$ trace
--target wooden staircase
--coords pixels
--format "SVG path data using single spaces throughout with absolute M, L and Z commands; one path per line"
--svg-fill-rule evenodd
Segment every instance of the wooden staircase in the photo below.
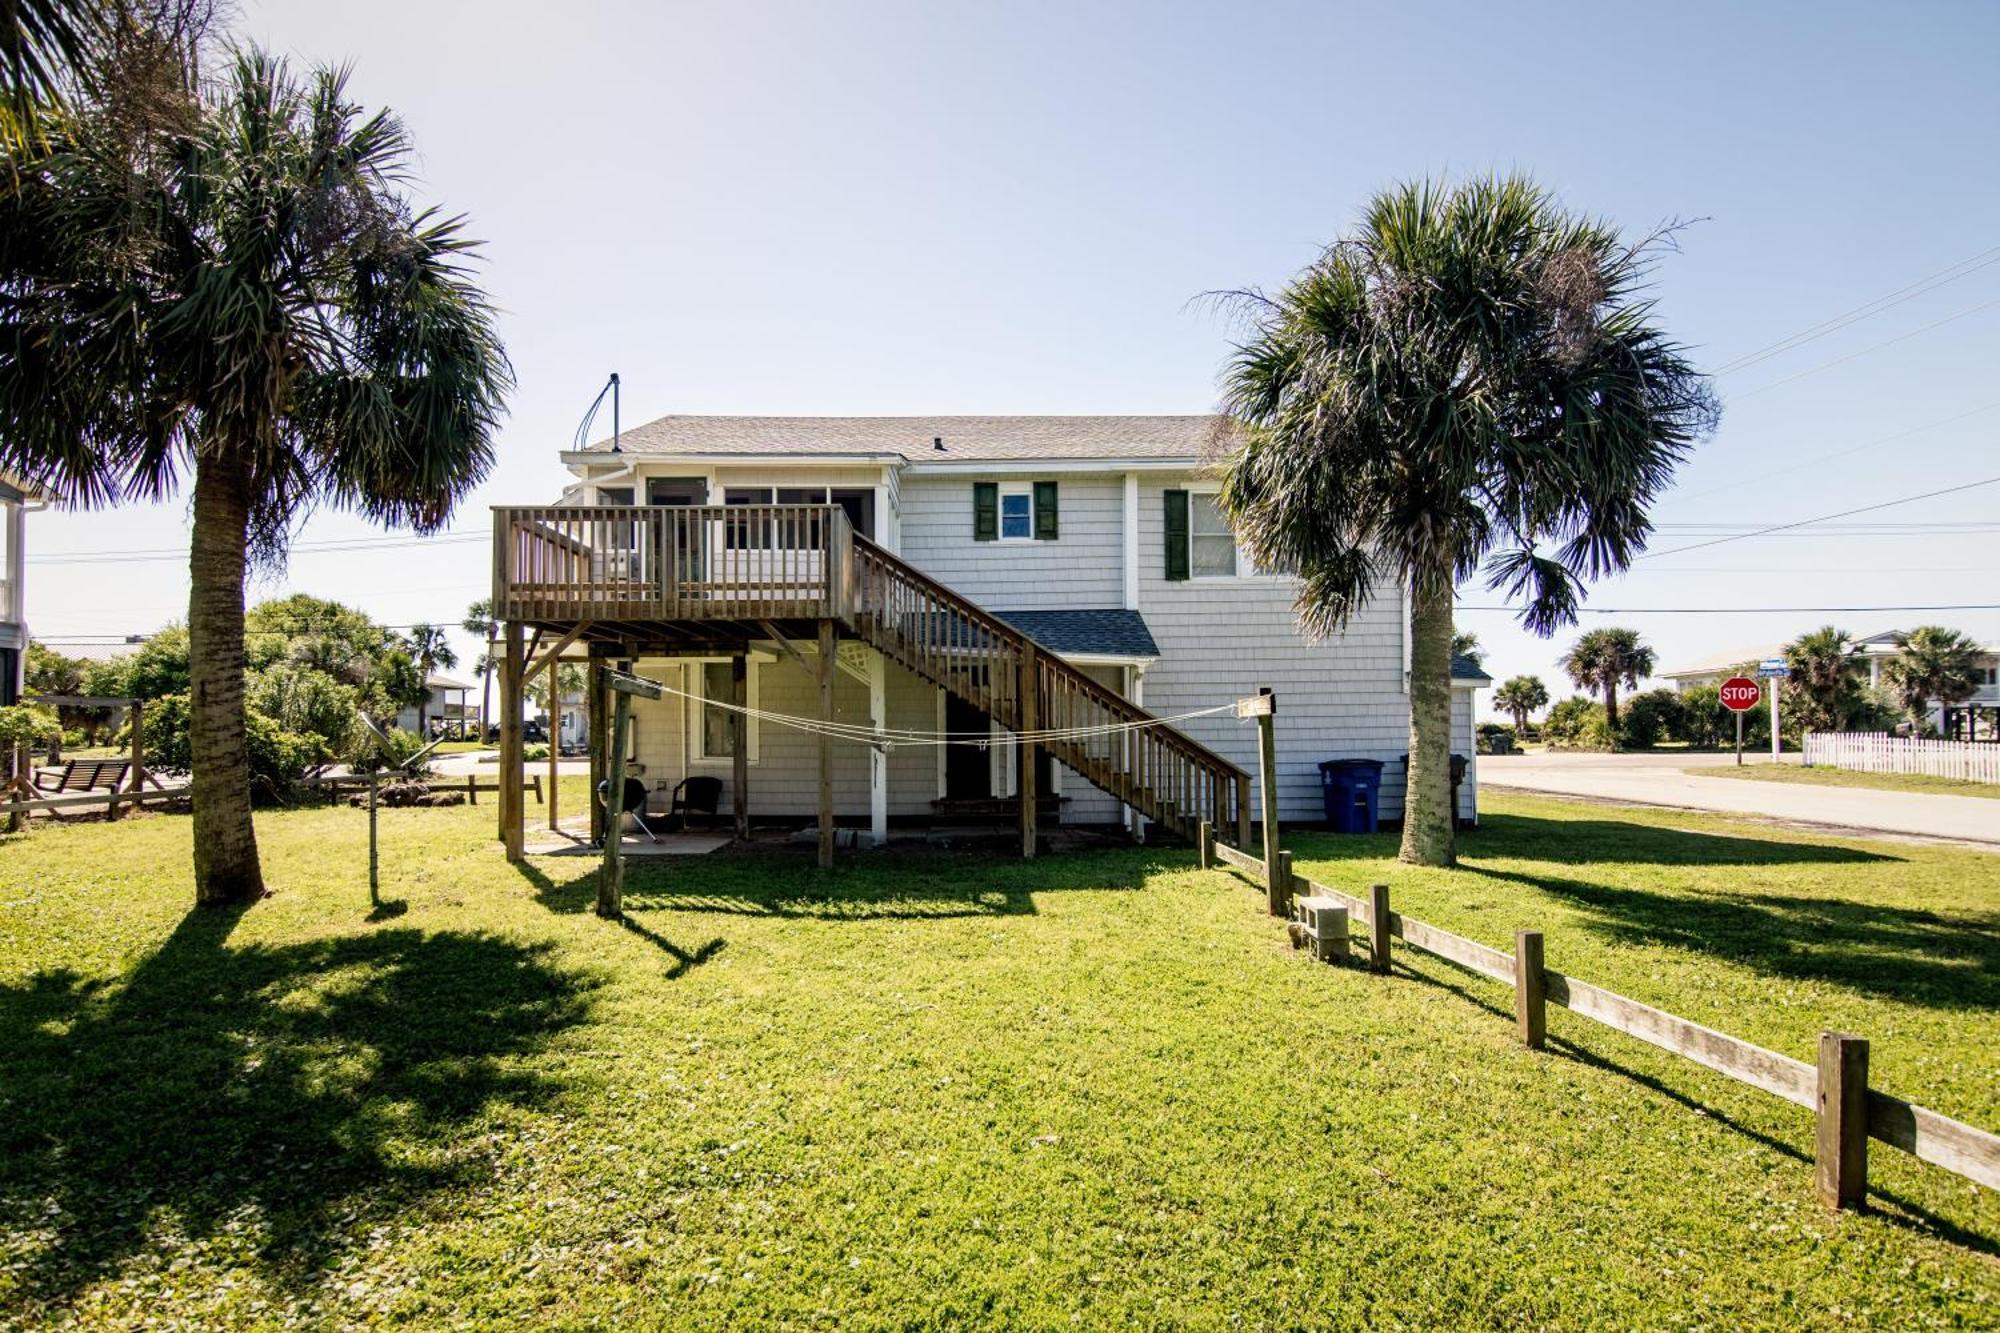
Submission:
M 1028 636 L 859 534 L 853 536 L 852 585 L 844 619 L 853 633 L 889 658 L 985 712 L 1010 731 L 1023 732 L 1118 728 L 1084 736 L 1059 736 L 1041 741 L 1055 759 L 1148 819 L 1188 838 L 1204 820 L 1248 843 L 1249 779 L 1245 771 L 1034 643 Z

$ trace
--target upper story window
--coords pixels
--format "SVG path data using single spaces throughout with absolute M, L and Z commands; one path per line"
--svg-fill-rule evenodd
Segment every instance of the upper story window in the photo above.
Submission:
M 1165 514 L 1165 577 L 1170 581 L 1270 575 L 1273 571 L 1259 568 L 1239 542 L 1220 503 L 1218 491 L 1211 489 L 1170 489 L 1164 492 Z
M 1057 540 L 1059 533 L 1059 505 L 1057 485 L 1053 480 L 1032 482 L 979 482 L 973 488 L 974 540 L 979 541 L 1024 542 Z

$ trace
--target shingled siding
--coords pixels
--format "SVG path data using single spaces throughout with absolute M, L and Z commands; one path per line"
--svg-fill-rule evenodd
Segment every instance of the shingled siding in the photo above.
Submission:
M 1123 606 L 1123 477 L 1063 475 L 1052 477 L 1058 484 L 1058 537 L 1055 541 L 975 542 L 973 532 L 974 477 L 906 477 L 901 488 L 901 555 L 931 576 L 992 610 L 1113 607 Z M 1009 481 L 1033 481 L 1034 477 L 1008 477 Z
M 1139 486 L 1140 608 L 1164 655 L 1146 673 L 1143 705 L 1165 716 L 1216 705 L 1270 686 L 1279 697 L 1276 728 L 1281 820 L 1316 821 L 1325 819 L 1317 764 L 1323 759 L 1357 757 L 1384 760 L 1381 816 L 1401 818 L 1404 774 L 1400 759 L 1407 748 L 1408 697 L 1402 690 L 1403 651 L 1400 600 L 1393 592 L 1366 605 L 1341 636 L 1311 644 L 1296 629 L 1291 580 L 1261 577 L 1167 581 L 1164 563 L 1164 491 L 1187 483 L 1156 475 L 1142 475 Z M 1225 716 L 1190 719 L 1182 729 L 1254 774 L 1257 768 L 1256 726 Z
M 817 810 L 817 737 L 794 728 L 762 720 L 754 760 L 749 769 L 749 808 L 759 818 L 812 818 Z M 633 701 L 634 749 L 648 787 L 670 789 L 687 773 L 714 775 L 723 781 L 722 810 L 733 808 L 731 760 L 689 760 L 698 704 L 670 695 L 661 701 Z M 936 792 L 936 756 L 930 747 L 902 746 L 889 752 L 889 812 L 892 817 L 928 815 Z M 757 663 L 757 706 L 763 711 L 817 718 L 819 710 L 817 682 L 787 656 Z M 865 825 L 870 815 L 867 748 L 855 742 L 834 742 L 834 810 L 841 823 Z M 892 662 L 886 677 L 889 728 L 932 730 L 936 725 L 935 688 Z M 835 720 L 865 725 L 868 719 L 867 686 L 843 671 L 835 677 Z M 638 673 L 691 694 L 699 688 L 693 665 L 654 658 L 637 664 Z

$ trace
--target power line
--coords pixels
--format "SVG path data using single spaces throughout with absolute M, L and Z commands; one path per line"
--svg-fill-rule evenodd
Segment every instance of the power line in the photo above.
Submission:
M 2000 475 L 1913 496 L 1904 497 L 1827 515 L 1767 527 L 1748 532 L 1714 538 L 1710 540 L 1641 555 L 1637 559 L 1650 559 L 1790 530 L 1927 499 L 1934 498 L 2000 483 Z
M 1851 361 L 2000 305 L 2000 297 L 1965 309 L 1952 315 L 1876 344 L 1828 361 L 1778 380 L 1767 383 L 1737 395 L 1739 399 L 1758 395 Z
M 2000 245 L 1981 252 L 1893 292 L 1741 356 L 1716 368 L 1712 373 L 1719 376 L 1736 372 L 1835 332 L 1863 319 L 1903 303 L 2000 261 Z
M 1814 464 L 1829 462 L 1964 420 L 2000 407 L 2000 401 L 1995 401 L 1954 416 L 1897 432 L 1829 453 L 1815 455 L 1781 467 L 1734 481 L 1728 485 L 1689 494 L 1675 493 L 1673 498 L 1679 501 L 1692 501 L 1728 491 L 1737 490 L 1746 485 L 1789 473 Z

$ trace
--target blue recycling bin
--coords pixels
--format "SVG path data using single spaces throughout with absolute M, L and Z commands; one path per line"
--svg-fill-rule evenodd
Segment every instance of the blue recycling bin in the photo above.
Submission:
M 1381 761 L 1357 758 L 1325 761 L 1319 764 L 1326 818 L 1337 833 L 1373 833 L 1378 831 L 1380 781 L 1384 765 Z

